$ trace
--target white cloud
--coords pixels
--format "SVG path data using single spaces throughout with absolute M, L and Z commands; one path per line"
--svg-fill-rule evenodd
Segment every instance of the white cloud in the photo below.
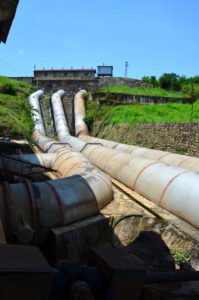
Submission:
M 19 49 L 18 52 L 21 56 L 22 55 L 24 54 L 24 51 L 21 49 Z

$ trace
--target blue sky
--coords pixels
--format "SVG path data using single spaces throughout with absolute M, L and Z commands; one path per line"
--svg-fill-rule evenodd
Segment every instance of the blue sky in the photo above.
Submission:
M 0 75 L 11 76 L 32 76 L 34 64 L 37 69 L 48 68 L 82 68 L 91 68 L 102 64 L 114 66 L 114 76 L 124 76 L 125 61 L 129 61 L 128 77 L 140 79 L 144 75 L 154 75 L 159 76 L 164 73 L 174 72 L 180 75 L 193 76 L 199 74 L 199 0 L 102 0 L 98 1 L 94 0 L 20 0 L 18 8 L 6 44 L 0 44 Z

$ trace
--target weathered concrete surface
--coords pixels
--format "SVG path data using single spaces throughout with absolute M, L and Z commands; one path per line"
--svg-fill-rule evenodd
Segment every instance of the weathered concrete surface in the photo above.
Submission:
M 99 105 L 105 104 L 120 105 L 126 105 L 138 103 L 146 105 L 147 104 L 165 104 L 169 102 L 176 103 L 191 103 L 191 99 L 189 98 L 185 98 L 165 97 L 155 96 L 137 95 L 121 93 L 94 92 L 89 95 L 92 100 L 98 101 Z
M 51 137 L 53 138 L 55 134 L 55 130 L 54 125 L 52 111 L 51 106 L 51 102 L 49 97 L 44 97 L 44 98 L 40 100 L 40 106 L 42 114 L 43 120 L 44 125 L 47 136 Z
M 62 101 L 66 117 L 68 126 L 70 131 L 70 133 L 73 137 L 75 135 L 74 116 L 74 95 L 67 94 L 63 97 Z
M 1 0 L 0 5 L 0 42 L 2 41 L 5 43 L 7 39 L 8 34 L 13 20 L 14 18 L 17 7 L 19 0 Z
M 81 89 L 92 91 L 96 90 L 98 87 L 98 79 L 96 78 L 87 80 L 87 79 L 84 80 L 79 78 L 69 79 L 64 78 L 60 79 L 34 79 L 32 83 L 34 85 L 38 87 L 38 89 L 42 89 L 46 93 L 52 94 L 56 92 L 57 90 L 62 89 L 68 94 L 72 94 L 76 93 Z
M 131 88 L 135 87 L 136 86 L 140 86 L 144 88 L 148 87 L 148 84 L 141 80 L 131 78 L 119 77 L 104 77 L 99 79 L 99 88 L 107 87 L 111 85 L 112 86 L 118 86 L 122 85 L 127 86 Z
M 70 225 L 52 229 L 52 236 L 54 252 L 54 257 L 55 261 L 65 258 L 66 259 L 82 263 L 86 263 L 88 254 L 92 246 L 93 247 L 112 247 L 113 244 L 116 247 L 120 247 L 128 245 L 142 230 L 149 230 L 153 228 L 155 223 L 155 217 L 138 205 L 134 203 L 125 195 L 121 193 L 118 189 L 114 188 L 114 200 L 101 210 L 99 215 L 74 223 Z M 120 221 L 112 231 L 113 226 L 120 218 L 132 214 L 132 216 Z
M 199 232 L 196 228 L 191 225 L 165 209 L 164 209 L 140 195 L 130 189 L 116 180 L 112 179 L 112 183 L 121 188 L 131 199 L 135 201 L 144 207 L 152 213 L 156 218 L 156 223 L 155 228 L 158 228 L 161 233 L 163 239 L 169 248 L 173 249 L 177 249 L 181 248 L 189 254 L 191 258 L 191 263 L 194 269 L 199 270 Z
M 79 89 L 84 89 L 88 91 L 95 91 L 99 89 L 100 88 L 106 87 L 110 85 L 115 86 L 124 85 L 132 88 L 136 86 L 147 87 L 148 87 L 148 84 L 140 80 L 130 78 L 114 77 L 100 78 L 96 77 L 92 79 L 82 79 L 77 77 L 71 78 L 61 77 L 63 78 L 47 78 L 49 79 L 43 78 L 39 79 L 34 77 L 11 77 L 11 78 L 22 81 L 28 82 L 39 88 L 44 90 L 47 93 L 53 93 L 60 89 L 64 89 L 65 90 L 67 94 L 71 94 L 75 93 L 79 91 Z

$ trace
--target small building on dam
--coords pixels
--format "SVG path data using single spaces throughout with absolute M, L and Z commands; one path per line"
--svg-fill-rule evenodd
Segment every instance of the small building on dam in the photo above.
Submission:
M 96 70 L 97 69 L 83 69 L 85 68 L 80 69 L 76 69 L 70 68 L 72 69 L 58 69 L 44 70 L 46 69 L 40 70 L 34 70 L 34 78 L 44 78 L 48 79 L 53 78 L 61 78 L 59 77 L 66 78 L 88 78 L 90 79 L 95 78 Z

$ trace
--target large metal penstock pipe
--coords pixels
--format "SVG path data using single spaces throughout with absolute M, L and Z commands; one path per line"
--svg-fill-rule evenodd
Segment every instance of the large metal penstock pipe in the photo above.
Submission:
M 100 146 L 96 144 L 87 143 L 81 139 L 77 140 L 76 138 L 66 137 L 60 142 L 70 143 L 73 148 L 77 150 L 77 148 L 94 164 L 112 176 L 147 198 L 171 211 L 197 227 L 199 227 L 199 220 L 198 216 L 199 206 L 199 192 L 198 188 L 199 182 L 199 174 L 193 171 L 169 165 L 165 163 L 154 160 L 151 160 L 140 156 L 132 155 L 126 153 Z
M 188 156 L 176 154 L 159 150 L 150 149 L 131 145 L 127 145 L 115 142 L 97 138 L 92 137 L 86 134 L 86 130 L 87 126 L 83 120 L 86 114 L 85 106 L 84 103 L 83 92 L 79 91 L 75 96 L 78 100 L 75 104 L 75 121 L 78 123 L 75 126 L 76 132 L 76 136 L 82 139 L 88 143 L 99 143 L 108 148 L 113 149 L 134 155 L 140 156 L 154 160 L 167 163 L 171 165 L 180 167 L 192 170 L 198 172 L 199 170 L 199 158 L 195 157 Z M 84 134 L 80 134 L 78 130 L 78 124 L 82 122 L 84 130 Z M 81 110 L 81 114 L 76 113 Z
M 88 136 L 82 136 L 81 139 L 88 143 L 90 142 L 95 143 L 100 143 L 104 146 L 108 148 L 113 149 L 127 153 L 131 154 L 132 155 L 140 156 L 158 161 L 167 163 L 171 165 L 180 167 L 192 170 L 198 172 L 199 170 L 199 158 L 195 157 L 188 156 L 176 154 L 159 150 L 150 149 L 142 147 L 127 145 L 115 142 Z

